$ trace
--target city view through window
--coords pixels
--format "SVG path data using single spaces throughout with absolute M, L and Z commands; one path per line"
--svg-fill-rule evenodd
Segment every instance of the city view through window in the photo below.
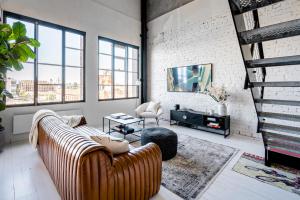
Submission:
M 99 100 L 115 99 L 132 98 L 138 98 L 138 83 L 137 85 L 138 77 L 138 48 L 111 40 L 103 38 L 99 38 Z
M 29 37 L 38 39 L 42 45 L 37 51 L 37 56 L 36 60 L 30 60 L 26 63 L 23 64 L 24 69 L 20 71 L 8 71 L 6 75 L 6 88 L 13 94 L 14 98 L 12 99 L 6 98 L 6 105 L 38 104 L 45 103 L 59 103 L 79 101 L 84 100 L 84 35 L 76 32 L 76 33 L 65 28 L 59 28 L 33 22 L 29 21 L 17 20 L 9 16 L 5 18 L 8 24 L 12 24 L 17 21 L 20 21 L 26 25 L 27 30 L 27 34 Z M 37 32 L 36 37 L 35 36 L 35 31 Z

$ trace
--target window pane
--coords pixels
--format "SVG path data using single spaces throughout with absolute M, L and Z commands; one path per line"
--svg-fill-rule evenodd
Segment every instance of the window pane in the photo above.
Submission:
M 125 76 L 125 72 L 123 72 L 115 71 L 115 74 L 114 79 L 115 85 L 126 85 L 126 81 L 124 80 L 126 80 Z
M 131 97 L 138 97 L 138 86 L 128 86 L 128 95 L 129 99 Z
M 126 86 L 115 86 L 115 88 L 114 92 L 115 98 L 126 98 Z
M 138 50 L 134 48 L 128 47 L 128 58 L 135 59 L 139 58 L 138 57 Z
M 125 58 L 126 54 L 126 47 L 119 45 L 115 45 L 115 56 L 120 57 L 121 57 Z
M 45 84 L 41 84 L 39 85 L 38 86 L 38 103 L 46 103 L 61 102 L 62 100 L 62 87 L 61 85 Z
M 112 97 L 112 86 L 105 86 L 99 85 L 99 99 L 111 99 Z
M 61 66 L 43 65 L 38 65 L 38 102 L 41 103 L 60 102 L 62 99 L 62 68 Z
M 83 66 L 83 51 L 79 50 L 70 49 L 66 49 L 66 61 L 65 59 L 66 65 L 71 66 L 79 66 L 77 67 Z
M 38 67 L 38 84 L 61 84 L 62 82 L 62 68 L 61 66 L 43 65 L 39 64 Z
M 137 79 L 138 75 L 137 73 L 128 73 L 128 85 L 136 85 L 136 82 L 138 78 Z
M 66 67 L 65 72 L 65 101 L 76 101 L 83 100 L 83 68 Z
M 66 43 L 66 47 L 70 47 L 79 49 L 83 49 L 83 36 L 75 33 L 67 32 L 66 31 L 65 37 Z
M 102 85 L 112 85 L 112 72 L 107 70 L 99 70 L 99 84 Z
M 7 74 L 6 89 L 12 93 L 14 97 L 13 99 L 7 98 L 6 99 L 6 103 L 7 105 L 28 104 L 33 104 L 34 102 L 34 65 L 32 64 L 27 63 L 23 64 L 24 68 L 22 71 L 8 71 Z
M 112 68 L 112 56 L 109 56 L 100 54 L 99 57 L 99 68 L 102 69 L 107 69 L 111 70 Z
M 125 70 L 125 60 L 123 59 L 116 58 L 115 61 L 115 70 Z
M 101 40 L 99 40 L 99 53 L 102 53 L 111 55 L 112 53 L 112 43 L 107 41 Z
M 128 71 L 135 72 L 139 71 L 138 70 L 138 66 L 137 62 L 139 61 L 136 60 L 128 59 Z
M 61 65 L 62 63 L 62 32 L 63 31 L 52 28 L 40 25 L 39 26 L 38 34 L 41 45 L 38 50 L 39 54 L 38 56 L 39 60 L 39 63 L 56 64 Z

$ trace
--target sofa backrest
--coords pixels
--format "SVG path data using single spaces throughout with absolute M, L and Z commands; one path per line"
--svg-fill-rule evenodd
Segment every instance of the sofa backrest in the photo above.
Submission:
M 53 116 L 49 116 L 44 118 L 39 122 L 38 151 L 43 161 L 46 166 L 53 181 L 62 199 L 90 199 L 94 197 L 99 197 L 99 191 L 93 190 L 93 186 L 98 186 L 100 189 L 102 184 L 107 188 L 113 188 L 113 183 L 109 182 L 104 184 L 101 178 L 100 174 L 111 174 L 112 158 L 111 152 L 103 146 L 78 134 L 75 130 L 62 122 L 59 118 Z

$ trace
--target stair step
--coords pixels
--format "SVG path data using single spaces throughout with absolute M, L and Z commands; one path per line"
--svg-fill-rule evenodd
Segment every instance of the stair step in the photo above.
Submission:
M 295 82 L 297 81 L 288 81 L 286 82 L 251 82 L 250 85 L 254 87 L 300 87 L 300 83 L 299 81 Z
M 269 104 L 280 105 L 295 106 L 300 106 L 300 101 L 296 101 L 284 100 L 266 99 L 254 99 L 255 104 L 256 103 Z
M 280 57 L 274 58 L 270 58 L 260 59 L 248 61 L 245 62 L 247 68 L 251 68 L 268 67 L 278 66 L 295 65 L 300 64 L 300 55 L 298 55 L 294 56 Z
M 290 37 L 298 35 L 300 35 L 300 19 L 290 21 L 276 24 L 263 27 L 239 33 L 239 35 L 240 43 L 244 45 L 247 44 L 257 43 L 261 42 L 266 41 L 283 38 Z
M 285 134 L 273 132 L 266 131 L 262 131 L 262 134 L 264 138 L 275 138 L 287 140 L 288 138 L 291 141 L 296 142 L 300 142 L 300 137 L 299 137 L 300 135 L 299 134 L 285 133 Z
M 286 120 L 293 121 L 298 121 L 296 122 L 300 121 L 300 116 L 296 115 L 284 114 L 279 113 L 263 112 L 258 112 L 258 116 L 261 117 L 271 118 L 276 119 Z
M 236 14 L 240 14 L 253 10 L 266 6 L 282 1 L 284 0 L 263 0 L 259 1 L 255 0 L 247 0 L 249 1 L 241 0 L 230 0 L 230 2 L 232 9 L 235 15 Z
M 294 127 L 290 126 L 282 125 L 267 123 L 259 123 L 260 131 L 267 131 L 267 130 L 283 132 L 291 133 L 300 134 L 300 128 L 298 127 Z

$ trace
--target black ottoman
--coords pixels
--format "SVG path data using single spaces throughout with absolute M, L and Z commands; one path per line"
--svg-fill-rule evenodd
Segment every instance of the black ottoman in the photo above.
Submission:
M 176 156 L 177 152 L 177 147 L 178 141 L 177 134 L 171 130 L 164 128 L 156 127 L 154 128 L 149 128 L 143 129 L 143 130 L 141 134 L 141 144 L 144 145 L 148 143 L 152 142 L 156 144 L 160 147 L 162 154 L 162 160 L 168 160 Z

